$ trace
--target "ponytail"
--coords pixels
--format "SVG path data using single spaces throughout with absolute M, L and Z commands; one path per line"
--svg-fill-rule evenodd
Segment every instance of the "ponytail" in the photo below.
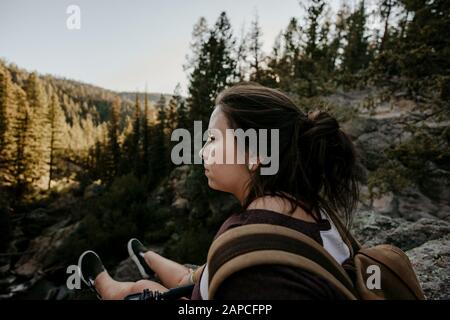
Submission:
M 350 222 L 352 213 L 356 208 L 359 195 L 357 167 L 357 155 L 354 145 L 345 132 L 341 129 L 337 120 L 326 112 L 316 110 L 309 113 L 306 120 L 307 129 L 298 136 L 299 165 L 302 176 L 309 188 L 309 192 L 315 200 L 315 206 L 320 207 L 327 208 L 327 213 L 333 215 L 340 215 L 348 223 Z

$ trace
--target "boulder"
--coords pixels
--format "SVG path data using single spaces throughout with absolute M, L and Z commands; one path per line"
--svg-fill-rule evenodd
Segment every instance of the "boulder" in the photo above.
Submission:
M 15 274 L 26 277 L 33 277 L 40 272 L 41 272 L 51 264 L 58 261 L 58 257 L 54 257 L 53 255 L 77 229 L 80 225 L 80 222 L 70 224 L 70 217 L 46 229 L 42 235 L 36 238 L 31 241 L 26 253 L 22 256 L 16 264 L 14 272 Z
M 422 218 L 417 221 L 413 222 L 408 221 L 402 218 L 395 218 L 372 211 L 362 211 L 357 213 L 353 223 L 352 231 L 356 238 L 364 245 L 369 246 L 386 243 L 394 245 L 405 251 L 419 246 L 428 241 L 441 238 L 446 235 L 450 234 L 450 223 L 442 220 Z
M 428 241 L 418 247 L 417 247 L 406 252 L 412 263 L 427 299 L 440 300 L 450 300 L 450 236 L 448 235 L 438 239 Z
M 142 277 L 136 265 L 132 260 L 131 258 L 127 258 L 119 263 L 119 264 L 113 272 L 113 276 L 115 280 L 120 281 L 137 281 L 141 279 L 142 279 Z

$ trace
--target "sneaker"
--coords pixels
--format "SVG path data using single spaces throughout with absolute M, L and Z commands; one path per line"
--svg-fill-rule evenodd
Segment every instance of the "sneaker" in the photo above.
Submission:
M 98 275 L 102 272 L 106 270 L 99 256 L 93 251 L 86 251 L 80 255 L 78 262 L 78 266 L 80 274 L 81 280 L 96 294 L 99 299 L 102 299 L 95 288 L 95 280 Z
M 128 251 L 129 254 L 132 259 L 136 265 L 143 278 L 150 278 L 150 275 L 154 273 L 150 268 L 146 262 L 144 258 L 144 254 L 149 250 L 137 239 L 135 238 L 129 240 L 127 245 Z

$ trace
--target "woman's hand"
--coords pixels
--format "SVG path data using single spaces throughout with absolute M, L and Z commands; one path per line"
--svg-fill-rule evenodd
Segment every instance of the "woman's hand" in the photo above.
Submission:
M 192 269 L 188 269 L 188 272 L 183 276 L 178 285 L 179 286 L 187 285 L 196 283 L 200 280 L 200 276 L 204 267 L 205 267 L 205 264 L 199 267 L 194 270 Z

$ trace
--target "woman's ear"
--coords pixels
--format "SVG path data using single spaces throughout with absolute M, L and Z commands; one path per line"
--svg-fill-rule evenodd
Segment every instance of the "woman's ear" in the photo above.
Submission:
M 247 167 L 249 171 L 256 171 L 261 164 L 262 163 L 264 164 L 266 157 L 259 158 L 261 157 L 257 155 L 256 152 L 249 152 L 251 153 L 246 153 L 247 161 Z
M 254 160 L 256 160 L 256 164 L 255 161 L 250 161 L 247 166 L 248 166 L 249 171 L 256 171 L 259 166 L 260 166 L 261 162 L 259 158 L 259 157 Z

